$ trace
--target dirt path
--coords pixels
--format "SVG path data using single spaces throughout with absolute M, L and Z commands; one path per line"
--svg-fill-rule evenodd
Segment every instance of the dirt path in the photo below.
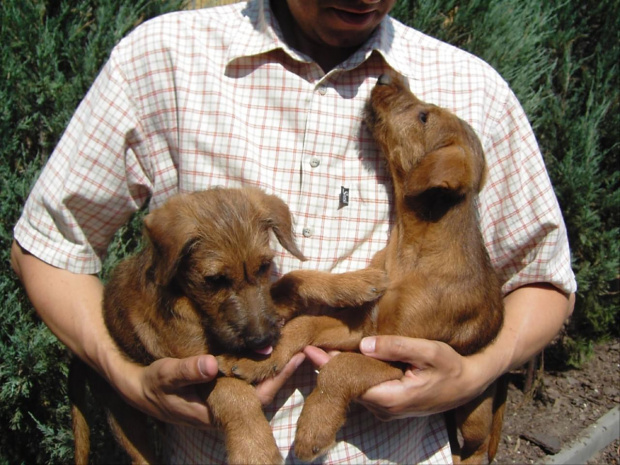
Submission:
M 584 430 L 615 406 L 620 405 L 620 340 L 614 340 L 596 347 L 593 355 L 580 370 L 567 370 L 559 371 L 547 366 L 545 374 L 533 399 L 527 398 L 519 388 L 524 384 L 525 370 L 510 374 L 512 381 L 509 389 L 507 411 L 504 425 L 502 442 L 495 463 L 500 464 L 520 464 L 537 463 L 571 444 Z M 619 441 L 616 441 L 587 463 L 592 464 L 620 464 Z

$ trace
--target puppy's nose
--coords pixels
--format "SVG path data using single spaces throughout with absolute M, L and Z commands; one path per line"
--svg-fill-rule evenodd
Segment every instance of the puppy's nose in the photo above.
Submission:
M 392 77 L 388 74 L 383 74 L 379 76 L 377 83 L 380 85 L 390 85 L 392 82 Z

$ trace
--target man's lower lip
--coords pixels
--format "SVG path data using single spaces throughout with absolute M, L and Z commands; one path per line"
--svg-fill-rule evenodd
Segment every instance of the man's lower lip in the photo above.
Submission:
M 365 25 L 371 20 L 375 13 L 373 11 L 366 13 L 352 13 L 344 10 L 334 9 L 335 14 L 344 22 L 354 25 L 360 26 Z

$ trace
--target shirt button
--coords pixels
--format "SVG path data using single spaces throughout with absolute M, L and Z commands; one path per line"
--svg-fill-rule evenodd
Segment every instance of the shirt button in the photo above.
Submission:
M 319 166 L 320 164 L 320 158 L 316 157 L 312 157 L 310 161 L 310 166 L 313 168 L 315 168 Z
M 318 91 L 320 95 L 325 95 L 327 91 L 327 87 L 325 85 L 321 85 L 318 87 Z
M 302 232 L 303 236 L 307 238 L 311 236 L 312 234 L 312 229 L 307 227 L 302 230 Z

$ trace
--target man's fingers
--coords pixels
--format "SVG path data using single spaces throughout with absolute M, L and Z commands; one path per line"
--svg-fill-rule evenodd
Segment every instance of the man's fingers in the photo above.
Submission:
M 333 355 L 332 355 L 317 347 L 313 346 L 306 346 L 303 352 L 316 368 L 319 369 L 331 359 Z
M 443 350 L 449 346 L 440 342 L 423 339 L 418 339 L 399 336 L 374 336 L 364 338 L 360 343 L 360 351 L 364 354 L 371 357 L 386 361 L 398 361 L 408 363 L 418 368 L 425 368 L 429 366 L 434 366 L 434 362 Z
M 201 355 L 184 359 L 166 358 L 160 359 L 141 369 L 142 373 L 140 388 L 142 399 L 134 405 L 150 415 L 163 421 L 178 424 L 188 425 L 199 428 L 209 427 L 212 419 L 205 401 L 207 397 L 206 384 L 213 380 L 218 373 L 216 359 L 210 355 Z

